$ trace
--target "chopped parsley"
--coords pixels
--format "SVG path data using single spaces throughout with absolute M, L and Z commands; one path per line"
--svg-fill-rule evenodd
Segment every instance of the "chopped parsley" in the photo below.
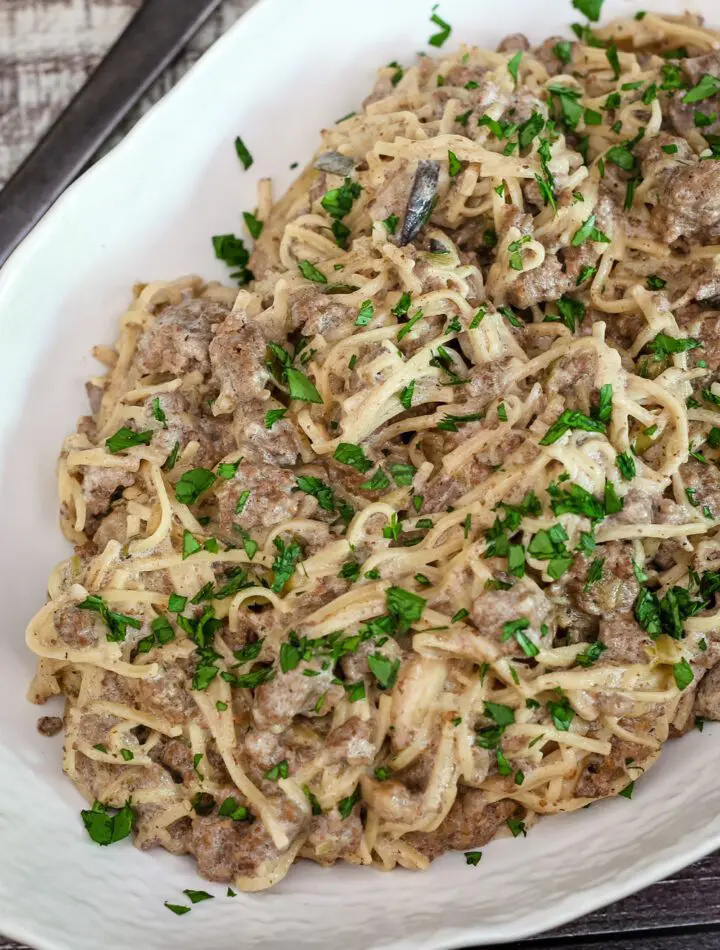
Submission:
M 93 611 L 99 614 L 108 631 L 107 636 L 108 642 L 123 642 L 126 637 L 128 626 L 139 630 L 143 623 L 137 618 L 112 611 L 104 599 L 96 595 L 88 595 L 83 601 L 77 604 L 78 609 L 83 609 Z
M 619 56 L 617 47 L 614 42 L 611 43 L 606 52 L 606 57 L 613 71 L 614 78 L 617 80 L 620 76 L 621 72 L 621 68 L 619 60 Z
M 569 41 L 560 41 L 552 49 L 553 55 L 559 60 L 566 65 L 570 63 L 572 58 L 572 43 Z
M 547 702 L 547 708 L 551 715 L 555 727 L 560 731 L 568 731 L 574 717 L 574 712 L 569 703 L 568 697 L 564 697 L 560 700 Z
M 635 165 L 635 158 L 627 145 L 618 145 L 609 149 L 606 154 L 606 159 L 626 171 L 631 171 Z
M 391 214 L 382 222 L 388 234 L 395 234 L 399 220 L 398 216 L 394 214 Z
M 439 48 L 443 46 L 451 33 L 451 26 L 445 21 L 434 11 L 429 21 L 439 27 L 439 31 L 431 36 L 428 40 L 429 45 Z
M 249 257 L 249 252 L 245 246 L 243 240 L 232 234 L 213 235 L 212 242 L 214 251 L 217 259 L 222 261 L 230 268 L 238 268 L 230 276 L 238 281 L 241 285 L 246 283 L 252 278 L 252 274 L 247 268 Z
M 154 434 L 152 430 L 137 432 L 127 427 L 121 427 L 117 432 L 106 440 L 106 448 L 112 454 L 117 454 L 129 448 L 141 445 L 149 445 L 153 435 Z
M 596 221 L 596 214 L 591 214 L 573 236 L 571 242 L 572 247 L 577 247 L 589 240 L 596 242 L 610 243 L 611 239 L 606 235 L 595 227 Z
M 693 338 L 675 338 L 662 332 L 647 344 L 647 349 L 654 354 L 656 360 L 663 360 L 674 354 L 680 353 L 695 349 L 703 346 L 702 342 Z
M 287 759 L 285 759 L 272 766 L 265 774 L 265 779 L 276 782 L 280 779 L 287 779 L 289 776 L 289 765 Z
M 372 320 L 374 313 L 374 307 L 371 300 L 369 299 L 362 302 L 358 315 L 355 321 L 355 325 L 361 327 L 367 326 Z
M 307 260 L 301 260 L 298 264 L 299 269 L 303 277 L 308 280 L 319 283 L 327 283 L 327 277 Z
M 333 489 L 320 479 L 313 476 L 296 476 L 296 484 L 298 489 L 315 498 L 322 509 L 331 512 L 336 510 L 335 498 Z
M 584 107 L 580 104 L 581 93 L 577 90 L 569 86 L 555 84 L 547 87 L 549 92 L 554 96 L 560 107 L 565 125 L 571 130 L 575 130 L 583 117 L 584 111 Z
M 584 651 L 576 656 L 576 662 L 582 667 L 586 668 L 592 665 L 598 661 L 602 654 L 607 648 L 600 640 L 588 645 Z
M 526 235 L 521 238 L 509 244 L 508 249 L 510 253 L 509 256 L 509 263 L 511 268 L 518 271 L 523 271 L 523 261 L 521 252 L 521 248 L 532 240 L 531 235 Z
M 621 475 L 624 480 L 629 481 L 635 477 L 636 473 L 636 466 L 633 457 L 629 453 L 625 452 L 618 455 L 616 459 L 616 464 Z
M 514 838 L 522 834 L 526 838 L 527 833 L 524 821 L 522 819 L 514 818 L 507 818 L 506 823 Z
M 577 430 L 600 433 L 604 433 L 606 429 L 605 423 L 599 420 L 593 419 L 578 411 L 566 409 L 550 427 L 540 441 L 540 445 L 550 445 L 557 441 L 570 430 Z
M 400 666 L 400 658 L 393 660 L 381 653 L 374 653 L 369 656 L 367 660 L 369 670 L 372 673 L 381 689 L 390 689 L 395 683 Z
M 415 466 L 409 463 L 392 463 L 390 466 L 390 472 L 395 483 L 400 487 L 404 487 L 412 485 L 415 474 L 417 470 Z
M 288 411 L 287 408 L 279 408 L 268 410 L 265 416 L 264 425 L 266 429 L 272 429 L 275 423 L 284 418 Z
M 694 676 L 692 668 L 684 657 L 678 663 L 673 664 L 673 675 L 676 685 L 679 690 L 683 690 L 687 688 L 693 680 Z
M 449 168 L 448 168 L 450 177 L 456 177 L 462 171 L 462 164 L 453 151 L 448 150 L 448 158 Z
M 685 104 L 690 104 L 702 101 L 715 96 L 720 90 L 720 79 L 710 74 L 705 74 L 696 85 L 687 92 L 681 101 Z
M 188 505 L 194 504 L 202 493 L 212 487 L 216 480 L 217 476 L 210 470 L 203 468 L 197 468 L 184 473 L 175 485 L 175 492 L 177 500 L 183 504 Z
M 278 553 L 275 558 L 272 566 L 273 578 L 270 588 L 275 594 L 280 594 L 294 573 L 296 564 L 302 557 L 302 550 L 299 544 L 294 540 L 286 544 L 281 538 L 274 538 L 273 543 Z
M 90 838 L 96 843 L 102 846 L 107 846 L 123 839 L 130 835 L 135 818 L 135 812 L 131 805 L 130 798 L 120 810 L 111 810 L 105 805 L 95 800 L 91 809 L 81 811 L 82 820 Z
M 604 0 L 572 0 L 572 6 L 581 13 L 588 17 L 588 19 L 594 22 L 599 22 L 601 10 Z
M 399 400 L 404 408 L 407 410 L 411 409 L 413 395 L 415 386 L 415 380 L 412 380 L 407 386 L 402 389 L 398 395 Z
M 257 218 L 254 214 L 247 212 L 243 212 L 243 218 L 248 231 L 253 239 L 257 240 L 260 236 L 264 227 L 264 223 Z
M 243 165 L 244 169 L 247 170 L 252 166 L 254 159 L 240 136 L 235 138 L 235 150 L 238 157 Z
M 508 71 L 517 85 L 520 64 L 524 53 L 520 50 L 513 55 L 513 56 L 508 62 L 507 67 Z
M 175 904 L 167 901 L 163 903 L 165 907 L 176 915 L 181 916 L 191 911 L 191 907 Z
M 364 474 L 374 465 L 367 457 L 362 447 L 351 443 L 340 443 L 336 449 L 333 458 L 337 461 L 352 467 Z
M 342 820 L 346 820 L 352 812 L 354 807 L 361 799 L 361 792 L 359 784 L 352 794 L 342 799 L 338 803 L 338 811 Z
M 364 482 L 359 486 L 361 490 L 370 491 L 379 491 L 387 489 L 390 483 L 388 478 L 380 466 L 370 479 Z
M 323 404 L 322 398 L 312 381 L 303 373 L 295 368 L 289 367 L 286 371 L 286 378 L 289 388 L 291 398 L 315 404 Z
M 203 901 L 215 899 L 214 896 L 205 891 L 199 890 L 185 889 L 183 892 L 191 902 L 192 905 Z

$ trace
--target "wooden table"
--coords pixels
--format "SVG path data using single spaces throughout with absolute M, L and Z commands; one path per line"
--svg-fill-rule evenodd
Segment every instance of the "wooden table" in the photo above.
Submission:
M 0 187 L 93 69 L 143 0 L 0 0 Z M 587 916 L 563 928 L 522 944 L 523 948 L 584 948 L 588 950 L 687 950 L 720 950 L 720 852 L 633 896 Z M 163 76 L 126 123 L 126 128 L 164 94 L 195 61 L 254 0 L 225 0 L 220 11 L 214 15 L 178 62 Z M 17 949 L 17 945 L 0 937 L 0 950 Z

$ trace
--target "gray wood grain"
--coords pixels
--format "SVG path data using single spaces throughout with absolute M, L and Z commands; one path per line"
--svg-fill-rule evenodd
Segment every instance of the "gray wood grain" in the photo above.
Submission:
M 0 187 L 82 84 L 124 27 L 142 0 L 0 0 Z M 555 948 L 573 950 L 720 950 L 720 851 L 660 883 L 550 933 L 518 945 L 526 950 Z M 154 86 L 119 131 L 116 141 L 171 87 L 254 0 L 225 0 L 220 11 L 214 15 L 181 57 Z M 9 941 L 0 936 L 0 950 L 32 950 Z

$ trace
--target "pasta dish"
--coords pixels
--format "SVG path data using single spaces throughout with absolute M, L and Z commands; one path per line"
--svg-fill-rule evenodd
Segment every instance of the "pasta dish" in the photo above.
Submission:
M 44 731 L 65 730 L 63 769 L 89 803 L 82 818 L 93 841 L 106 845 L 132 834 L 137 847 L 194 855 L 201 876 L 253 892 L 278 883 L 296 860 L 423 869 L 446 850 L 463 850 L 470 865 L 496 834 L 524 836 L 540 816 L 577 810 L 607 796 L 632 796 L 635 782 L 658 760 L 665 741 L 720 715 L 720 542 L 720 37 L 695 16 L 663 17 L 647 12 L 600 27 L 598 0 L 575 0 L 590 20 L 533 48 L 523 35 L 507 36 L 496 51 L 444 44 L 452 28 L 435 12 L 431 54 L 383 67 L 364 106 L 324 131 L 319 150 L 285 195 L 274 202 L 270 180 L 260 179 L 257 209 L 244 215 L 253 253 L 232 233 L 212 238 L 216 255 L 231 266 L 237 290 L 193 277 L 137 285 L 116 343 L 93 350 L 105 371 L 86 385 L 91 409 L 63 445 L 59 463 L 60 523 L 75 552 L 49 578 L 49 599 L 28 625 L 27 643 L 38 659 L 31 700 L 65 696 L 64 722 L 43 719 Z M 240 138 L 237 155 L 247 171 L 254 159 Z

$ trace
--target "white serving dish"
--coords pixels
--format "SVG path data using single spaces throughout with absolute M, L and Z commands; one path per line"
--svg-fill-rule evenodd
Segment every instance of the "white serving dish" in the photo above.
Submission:
M 54 468 L 60 442 L 86 408 L 83 381 L 96 370 L 88 351 L 93 343 L 112 340 L 132 283 L 198 271 L 220 279 L 225 273 L 210 251 L 210 235 L 239 229 L 239 211 L 254 208 L 257 177 L 273 175 L 279 193 L 291 180 L 290 162 L 305 162 L 318 143 L 318 130 L 357 106 L 370 87 L 376 66 L 427 48 L 431 3 L 418 0 L 261 0 L 113 152 L 71 188 L 0 273 L 0 519 L 3 661 L 0 665 L 0 932 L 43 950 L 197 950 L 228 950 L 261 946 L 267 950 L 368 950 L 372 948 L 431 950 L 518 939 L 562 923 L 660 879 L 720 846 L 720 734 L 715 726 L 668 745 L 659 764 L 637 786 L 634 798 L 603 802 L 589 810 L 540 822 L 527 838 L 493 842 L 478 868 L 467 867 L 461 854 L 446 855 L 424 874 L 339 867 L 329 871 L 303 862 L 272 892 L 224 898 L 224 888 L 209 885 L 219 898 L 177 918 L 162 907 L 165 900 L 182 902 L 182 888 L 201 887 L 192 861 L 158 852 L 143 855 L 125 842 L 104 850 L 90 843 L 80 823 L 81 798 L 60 772 L 60 739 L 46 740 L 34 730 L 38 711 L 23 699 L 33 666 L 22 637 L 26 622 L 42 601 L 47 573 L 66 553 L 57 525 Z M 440 14 L 454 26 L 449 46 L 461 39 L 492 47 L 504 34 L 522 30 L 538 41 L 578 18 L 566 0 L 505 0 L 500 11 L 491 0 L 442 0 Z M 241 171 L 232 147 L 235 134 L 242 134 L 256 159 L 249 173 Z M 645 7 L 681 13 L 685 0 L 647 0 Z M 638 4 L 606 0 L 605 16 L 634 12 Z M 714 0 L 696 0 L 695 6 L 720 22 Z

